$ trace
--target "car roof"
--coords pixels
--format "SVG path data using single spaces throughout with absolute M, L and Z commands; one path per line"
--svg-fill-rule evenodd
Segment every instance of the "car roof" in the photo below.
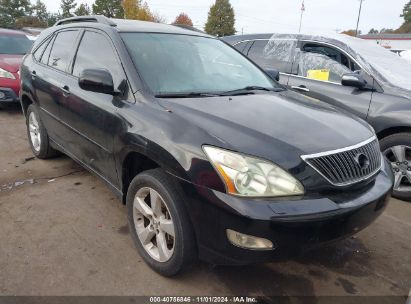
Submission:
M 0 28 L 0 35 L 9 35 L 22 36 L 26 36 L 26 33 L 23 32 L 18 30 L 14 30 L 2 28 Z
M 223 37 L 222 39 L 232 44 L 238 43 L 238 42 L 247 40 L 264 39 L 276 39 L 274 38 L 281 39 L 289 39 L 310 40 L 322 42 L 327 41 L 334 41 L 345 42 L 350 39 L 360 39 L 343 34 L 339 34 L 334 32 L 316 32 L 310 33 L 306 33 L 268 33 L 254 34 L 236 35 Z
M 270 39 L 273 35 L 273 33 L 263 33 L 261 34 L 251 34 L 239 35 L 225 36 L 221 38 L 223 40 L 231 44 L 233 44 L 237 43 L 241 41 L 249 40 L 262 39 Z

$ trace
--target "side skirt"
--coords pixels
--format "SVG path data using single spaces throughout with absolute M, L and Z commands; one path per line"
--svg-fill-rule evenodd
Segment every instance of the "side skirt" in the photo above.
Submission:
M 123 198 L 123 194 L 121 190 L 119 189 L 109 181 L 103 176 L 92 168 L 88 166 L 88 165 L 81 161 L 72 154 L 66 150 L 63 146 L 59 144 L 51 138 L 49 138 L 50 140 L 51 145 L 54 149 L 58 150 L 69 157 L 80 165 L 88 171 L 102 180 L 118 198 L 121 202 Z

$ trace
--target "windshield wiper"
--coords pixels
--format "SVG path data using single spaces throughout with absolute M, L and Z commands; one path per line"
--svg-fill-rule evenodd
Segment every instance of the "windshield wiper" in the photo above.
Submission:
M 221 93 L 220 95 L 223 96 L 228 96 L 243 95 L 247 95 L 256 94 L 252 91 L 261 91 L 278 92 L 283 90 L 279 88 L 269 88 L 258 86 L 248 86 L 240 89 L 234 90 L 233 90 Z
M 156 98 L 186 98 L 205 97 L 213 97 L 220 96 L 220 94 L 209 93 L 205 92 L 189 92 L 187 93 L 163 93 L 155 95 Z
M 258 86 L 248 86 L 240 89 L 223 92 L 199 92 L 165 93 L 161 93 L 154 96 L 157 98 L 184 98 L 207 97 L 228 96 L 247 95 L 255 94 L 254 90 L 255 91 L 259 91 L 278 92 L 284 90 L 280 88 L 269 88 Z

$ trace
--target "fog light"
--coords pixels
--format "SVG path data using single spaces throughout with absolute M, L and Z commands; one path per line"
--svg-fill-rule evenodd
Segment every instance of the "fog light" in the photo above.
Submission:
M 252 236 L 240 233 L 230 229 L 226 229 L 227 236 L 228 238 L 231 243 L 236 246 L 247 249 L 260 250 L 270 250 L 274 249 L 273 243 L 269 240 L 262 238 Z
M 0 99 L 5 99 L 5 95 L 6 97 L 5 93 L 1 92 L 0 93 Z

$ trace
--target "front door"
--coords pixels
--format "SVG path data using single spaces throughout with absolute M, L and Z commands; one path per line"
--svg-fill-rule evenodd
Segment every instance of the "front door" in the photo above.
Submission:
M 126 77 L 121 65 L 114 47 L 104 33 L 92 30 L 86 30 L 82 37 L 73 63 L 71 76 L 67 78 L 64 84 L 67 97 L 61 106 L 61 117 L 67 127 L 65 133 L 69 151 L 78 159 L 114 186 L 118 186 L 118 178 L 115 165 L 113 146 L 114 134 L 119 128 L 120 119 L 117 115 L 117 107 L 123 97 L 115 97 L 111 95 L 86 91 L 79 87 L 78 80 L 81 72 L 86 69 L 107 69 L 112 75 L 116 88 L 125 81 Z
M 323 45 L 319 43 L 305 42 L 301 46 L 297 53 L 293 66 L 294 73 L 289 76 L 288 86 L 292 89 L 308 96 L 325 102 L 348 111 L 366 120 L 372 97 L 372 92 L 369 90 L 361 90 L 353 87 L 349 87 L 341 85 L 342 76 L 347 73 L 351 73 L 356 70 L 372 83 L 373 79 L 360 70 L 359 66 L 349 58 L 349 56 L 338 50 L 327 45 Z

